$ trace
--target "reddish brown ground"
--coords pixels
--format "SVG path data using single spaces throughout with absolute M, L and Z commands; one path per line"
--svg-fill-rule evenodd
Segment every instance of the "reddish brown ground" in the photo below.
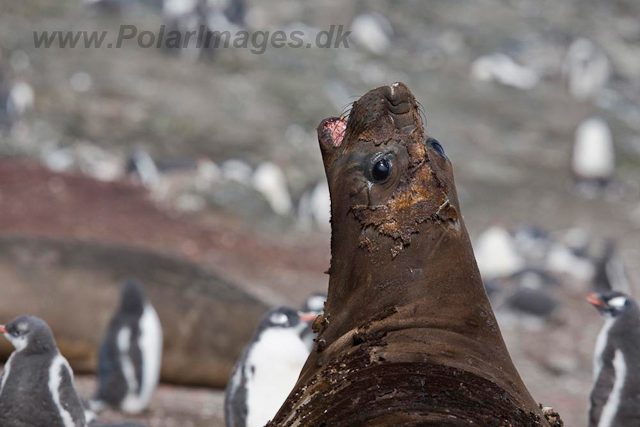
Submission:
M 102 182 L 78 175 L 54 173 L 31 162 L 0 161 L 0 234 L 34 235 L 128 245 L 186 257 L 215 269 L 224 275 L 252 288 L 252 292 L 265 296 L 272 302 L 298 303 L 311 291 L 326 286 L 326 279 L 322 274 L 328 264 L 328 245 L 318 239 L 307 242 L 295 241 L 284 236 L 270 236 L 268 232 L 259 233 L 228 217 L 207 218 L 206 223 L 165 211 L 156 206 L 145 189 L 126 182 Z

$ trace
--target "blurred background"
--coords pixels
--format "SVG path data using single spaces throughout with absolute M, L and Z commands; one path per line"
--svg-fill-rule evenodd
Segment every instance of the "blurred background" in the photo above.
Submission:
M 129 275 L 142 279 L 165 327 L 164 381 L 148 413 L 137 418 L 154 426 L 222 426 L 222 390 L 230 369 L 264 310 L 279 304 L 299 306 L 309 293 L 326 290 L 329 255 L 329 200 L 314 127 L 325 117 L 338 115 L 367 90 L 396 81 L 406 82 L 423 106 L 429 135 L 440 140 L 454 166 L 461 204 L 487 287 L 514 362 L 536 400 L 559 411 L 567 426 L 585 425 L 591 377 L 593 347 L 602 320 L 583 297 L 607 284 L 636 296 L 640 279 L 640 3 L 633 0 L 475 0 L 403 1 L 195 0 L 0 0 L 0 261 L 0 316 L 4 319 L 25 312 L 46 318 L 79 376 L 77 385 L 85 395 L 91 393 L 94 349 L 117 301 L 120 282 Z M 123 23 L 157 35 L 161 28 L 189 31 L 203 25 L 210 31 L 303 31 L 305 43 L 336 24 L 352 31 L 346 48 L 268 47 L 261 54 L 246 48 L 199 48 L 193 42 L 181 49 L 143 48 L 133 39 L 116 48 L 61 47 L 57 40 L 48 48 L 35 48 L 34 31 L 107 31 L 106 41 L 114 42 Z M 577 152 L 582 144 L 606 164 L 593 173 L 584 170 L 593 162 Z M 184 364 L 201 370 L 182 375 Z M 216 341 L 203 350 L 202 340 Z

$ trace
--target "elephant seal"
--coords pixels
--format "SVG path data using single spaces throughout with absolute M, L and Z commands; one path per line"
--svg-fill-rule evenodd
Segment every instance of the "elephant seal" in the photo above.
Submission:
M 355 102 L 348 117 L 324 119 L 317 130 L 331 196 L 332 228 L 330 278 L 325 313 L 316 319 L 317 341 L 295 387 L 269 426 L 459 426 L 471 424 L 485 426 L 549 426 L 538 406 L 527 390 L 511 360 L 484 289 L 461 213 L 454 182 L 452 166 L 439 142 L 428 137 L 423 126 L 418 103 L 406 85 L 396 83 L 370 91 Z
M 145 285 L 145 295 L 155 308 L 160 319 L 164 337 L 161 376 L 163 382 L 200 386 L 225 387 L 234 364 L 253 335 L 256 323 L 269 308 L 264 302 L 248 294 L 238 285 L 187 259 L 140 248 L 86 241 L 30 236 L 0 236 L 0 319 L 10 319 L 24 313 L 36 314 L 48 323 L 55 332 L 58 347 L 75 372 L 95 372 L 101 339 L 118 304 L 123 279 L 135 277 Z M 13 349 L 9 344 L 0 339 L 0 358 L 7 358 Z

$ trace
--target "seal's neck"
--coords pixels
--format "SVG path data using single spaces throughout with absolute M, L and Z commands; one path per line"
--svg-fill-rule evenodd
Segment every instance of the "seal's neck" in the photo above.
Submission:
M 464 224 L 423 223 L 412 242 L 398 251 L 396 241 L 386 236 L 380 236 L 374 228 L 363 229 L 354 218 L 335 218 L 332 239 L 332 262 L 330 272 L 329 295 L 325 312 L 329 319 L 326 338 L 327 344 L 353 329 L 388 316 L 398 316 L 401 308 L 405 306 L 414 306 L 412 317 L 421 314 L 431 319 L 442 317 L 476 316 L 482 310 L 487 311 L 493 323 L 493 317 Z
M 312 364 L 324 365 L 330 363 L 331 355 L 347 352 L 362 340 L 381 343 L 379 352 L 388 363 L 422 363 L 426 361 L 467 371 L 496 383 L 506 390 L 520 402 L 532 401 L 510 358 L 482 283 L 468 235 L 462 220 L 455 225 L 424 221 L 415 237 L 394 257 L 391 252 L 395 246 L 393 239 L 379 235 L 374 228 L 361 228 L 355 219 L 347 217 L 334 221 L 332 243 L 333 255 L 324 323 L 319 330 L 317 353 Z

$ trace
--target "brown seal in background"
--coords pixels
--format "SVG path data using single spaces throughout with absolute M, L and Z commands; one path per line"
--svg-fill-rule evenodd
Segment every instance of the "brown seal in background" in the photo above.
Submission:
M 395 83 L 368 92 L 353 105 L 348 121 L 343 117 L 326 119 L 320 125 L 318 131 L 332 202 L 332 255 L 328 296 L 324 315 L 316 320 L 318 336 L 315 348 L 308 360 L 294 389 L 269 426 L 458 426 L 463 425 L 498 426 L 548 426 L 537 405 L 525 387 L 509 356 L 483 286 L 460 210 L 451 165 L 438 142 L 427 137 L 415 98 L 404 83 Z

